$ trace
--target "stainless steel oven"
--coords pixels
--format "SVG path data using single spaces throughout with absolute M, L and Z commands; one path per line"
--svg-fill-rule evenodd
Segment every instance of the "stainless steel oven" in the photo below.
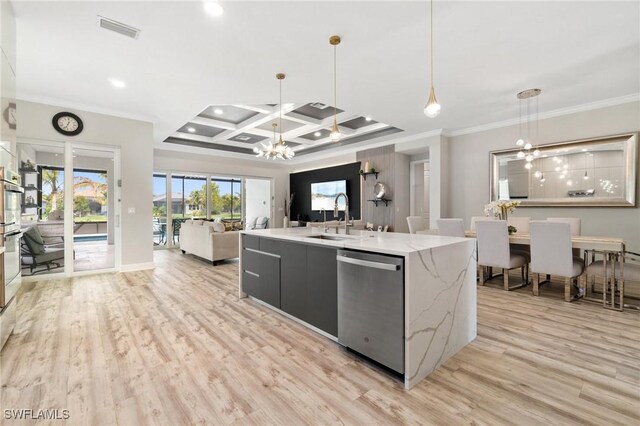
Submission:
M 20 176 L 3 166 L 0 169 L 0 350 L 6 341 L 14 328 L 16 320 L 16 309 L 15 296 L 21 284 L 21 268 L 20 241 L 22 234 L 20 227 L 21 203 L 24 191 L 20 184 Z

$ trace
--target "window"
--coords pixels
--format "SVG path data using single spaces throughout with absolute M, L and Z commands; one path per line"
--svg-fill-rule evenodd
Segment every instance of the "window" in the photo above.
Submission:
M 211 218 L 238 219 L 242 219 L 242 184 L 240 179 L 234 179 L 218 177 L 211 177 L 211 210 L 210 212 Z

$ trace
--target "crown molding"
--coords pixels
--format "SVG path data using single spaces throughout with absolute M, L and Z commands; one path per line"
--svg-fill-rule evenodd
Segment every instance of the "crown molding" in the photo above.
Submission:
M 538 114 L 538 119 L 542 120 L 582 112 L 600 109 L 602 108 L 640 101 L 640 93 L 637 93 L 628 95 L 606 99 L 589 103 L 543 112 Z M 520 122 L 520 118 L 515 118 L 456 130 L 444 131 L 443 135 L 452 137 L 476 133 L 516 125 Z M 531 120 L 535 119 L 535 115 L 531 114 L 527 116 L 522 116 L 523 120 Z
M 17 100 L 48 105 L 73 110 L 70 112 L 87 112 L 112 116 L 115 117 L 147 122 L 154 124 L 156 119 L 151 116 L 141 114 L 125 113 L 119 111 L 72 102 L 55 98 L 51 98 L 27 94 L 22 94 L 17 96 Z

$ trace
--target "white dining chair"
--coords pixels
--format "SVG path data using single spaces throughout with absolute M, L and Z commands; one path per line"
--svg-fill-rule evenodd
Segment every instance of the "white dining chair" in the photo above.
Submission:
M 465 237 L 465 232 L 463 219 L 455 218 L 450 218 L 446 219 L 438 219 L 437 224 L 440 236 L 460 237 L 463 238 Z
M 506 221 L 500 220 L 490 221 L 476 221 L 476 230 L 478 249 L 478 263 L 480 279 L 480 285 L 484 285 L 484 268 L 502 268 L 503 272 L 503 282 L 504 290 L 510 290 L 521 287 L 527 284 L 528 272 L 527 274 L 528 262 L 524 255 L 512 252 L 510 248 L 508 231 Z M 514 286 L 509 286 L 509 270 L 518 268 L 522 269 L 522 283 Z M 494 276 L 490 273 L 489 280 Z
M 570 224 L 571 234 L 573 236 L 581 236 L 581 218 L 570 218 L 548 217 L 547 221 L 557 222 L 568 223 Z
M 471 216 L 470 228 L 468 228 L 472 231 L 476 231 L 476 223 L 480 221 L 494 221 L 498 219 L 494 216 L 473 216 L 472 218 Z
M 530 230 L 529 224 L 532 218 L 528 217 L 520 217 L 512 216 L 507 218 L 507 225 L 515 227 L 517 231 L 515 232 L 518 234 L 529 234 Z
M 408 216 L 407 221 L 408 225 L 410 234 L 415 234 L 419 231 L 423 231 L 428 230 L 428 225 L 425 218 L 421 216 Z
M 570 225 L 566 223 L 545 221 L 531 221 L 530 228 L 531 270 L 534 296 L 539 296 L 540 274 L 555 275 L 564 277 L 564 298 L 566 302 L 571 302 L 571 284 L 574 283 L 578 289 L 578 296 L 584 293 L 584 288 L 580 289 L 579 282 L 584 270 L 584 260 L 573 257 Z

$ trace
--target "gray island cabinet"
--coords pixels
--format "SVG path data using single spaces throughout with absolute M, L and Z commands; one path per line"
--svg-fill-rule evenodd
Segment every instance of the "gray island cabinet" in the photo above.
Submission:
M 352 283 L 346 275 L 338 277 L 338 252 L 367 253 L 402 259 L 401 276 L 403 305 L 399 312 L 402 318 L 399 352 L 403 360 L 401 372 L 405 387 L 410 389 L 475 338 L 477 314 L 475 239 L 394 233 L 355 232 L 351 235 L 323 234 L 320 229 L 300 228 L 287 228 L 244 231 L 240 232 L 240 255 L 239 298 L 247 296 L 332 339 L 344 343 L 339 335 L 339 318 L 345 318 L 349 321 L 366 321 L 380 318 L 361 317 L 354 311 L 348 311 L 355 301 L 369 295 L 361 294 L 354 300 L 352 294 L 338 292 L 338 284 Z M 341 265 L 348 264 L 370 265 L 374 262 L 346 258 L 341 254 Z M 354 329 L 371 329 L 370 324 L 353 324 Z M 351 278 L 367 280 L 365 273 Z M 374 310 L 369 315 L 376 315 Z
M 337 285 L 336 248 L 317 246 L 250 235 L 241 235 L 242 241 L 242 275 L 245 293 L 315 327 L 332 336 L 337 336 Z

